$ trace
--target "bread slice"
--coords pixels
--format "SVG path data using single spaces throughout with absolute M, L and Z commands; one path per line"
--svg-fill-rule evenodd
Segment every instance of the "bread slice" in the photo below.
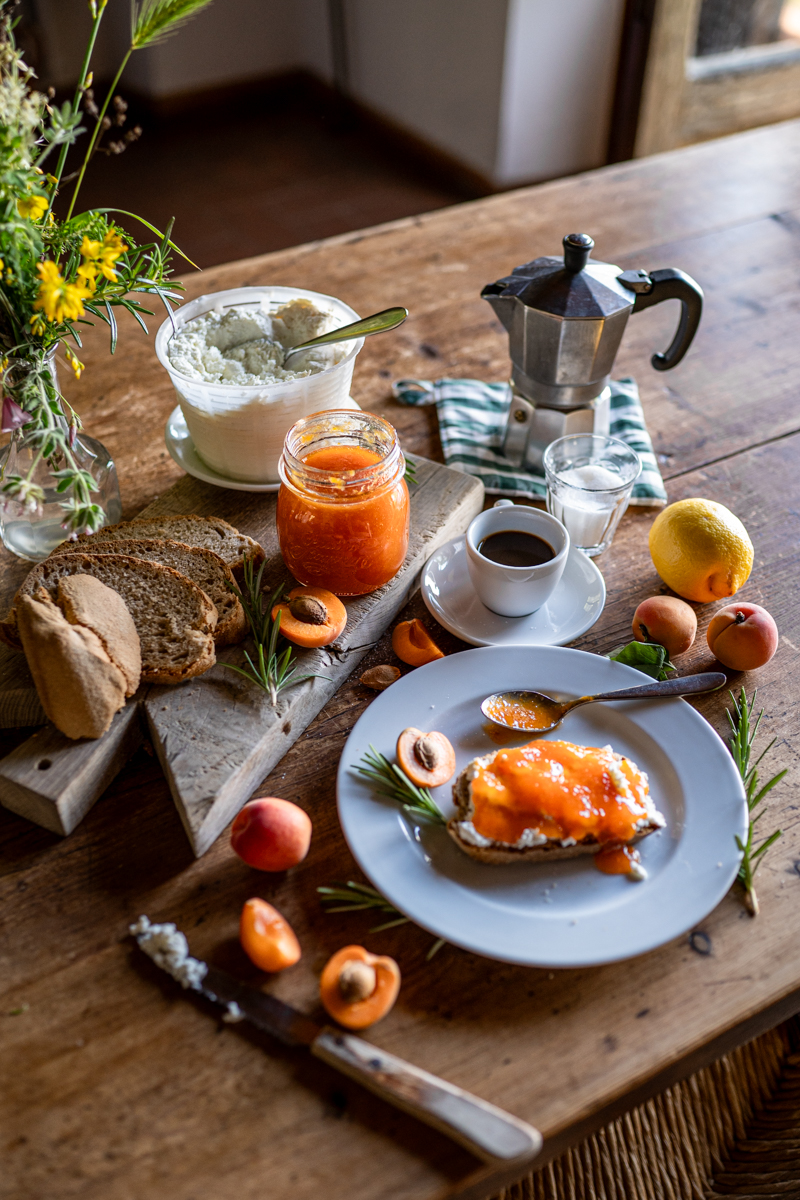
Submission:
M 90 544 L 91 555 L 121 554 L 149 561 L 159 562 L 180 572 L 204 591 L 217 610 L 217 622 L 214 632 L 215 645 L 222 646 L 237 643 L 243 639 L 247 630 L 247 622 L 240 602 L 229 586 L 234 584 L 233 574 L 221 557 L 213 552 L 201 547 L 164 539 L 126 539 L 103 541 L 99 532 Z M 50 556 L 88 552 L 84 543 L 65 542 Z
M 476 845 L 465 836 L 462 823 L 471 823 L 474 810 L 470 793 L 470 785 L 475 765 L 489 766 L 501 749 L 491 754 L 471 761 L 460 773 L 453 784 L 453 799 L 458 811 L 448 822 L 447 831 L 460 850 L 481 862 L 493 864 L 506 864 L 524 862 L 550 862 L 599 852 L 602 844 L 591 834 L 571 845 L 563 845 L 561 840 L 553 838 L 536 845 L 522 846 L 493 840 L 487 845 Z M 642 826 L 633 839 L 634 843 L 663 827 L 665 823 L 663 816 L 654 809 L 646 824 Z
M 257 568 L 265 557 L 263 549 L 254 539 L 242 534 L 231 525 L 220 518 L 191 515 L 141 517 L 115 525 L 103 527 L 97 534 L 80 534 L 77 542 L 84 551 L 91 553 L 91 548 L 85 544 L 95 538 L 104 542 L 133 539 L 167 539 L 210 550 L 221 557 L 232 571 L 237 579 L 241 579 L 245 557 L 251 557 Z
M 121 595 L 132 617 L 141 643 L 143 682 L 172 684 L 181 682 L 208 670 L 215 662 L 213 632 L 216 622 L 216 609 L 202 590 L 183 575 L 168 566 L 123 555 L 70 554 L 52 557 L 39 564 L 29 573 L 18 592 L 15 602 L 23 595 L 36 595 L 41 587 L 53 598 L 57 597 L 59 581 L 68 576 L 83 574 L 94 576 Z M 0 627 L 0 636 L 9 644 L 20 647 L 15 612 L 13 608 Z
M 140 640 L 133 619 L 120 594 L 93 576 L 82 574 L 58 579 L 57 603 L 68 623 L 74 626 L 80 625 L 90 630 L 100 639 L 105 652 L 124 677 L 127 696 L 132 695 L 139 686 L 142 666 Z M 38 596 L 42 599 L 47 593 L 41 588 Z

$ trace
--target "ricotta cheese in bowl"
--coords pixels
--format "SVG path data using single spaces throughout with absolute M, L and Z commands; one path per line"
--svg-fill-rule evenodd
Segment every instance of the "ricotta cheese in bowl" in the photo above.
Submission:
M 358 314 L 338 299 L 313 292 L 283 287 L 249 287 L 214 293 L 186 304 L 162 324 L 156 338 L 156 354 L 169 374 L 197 453 L 215 471 L 237 481 L 260 483 L 279 482 L 277 466 L 286 432 L 300 417 L 328 409 L 356 408 L 349 395 L 355 358 L 364 339 L 315 348 L 292 355 L 284 366 L 286 350 L 358 318 Z

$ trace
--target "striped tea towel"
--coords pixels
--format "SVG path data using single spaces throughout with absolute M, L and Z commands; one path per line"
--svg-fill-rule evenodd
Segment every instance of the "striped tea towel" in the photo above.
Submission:
M 393 384 L 394 396 L 405 405 L 436 405 L 441 439 L 446 465 L 481 478 L 487 492 L 538 499 L 547 495 L 543 469 L 522 469 L 513 466 L 501 452 L 510 402 L 510 389 L 508 383 L 493 383 L 464 379 L 444 379 L 434 382 L 408 379 Z M 642 462 L 642 471 L 633 488 L 630 504 L 659 507 L 666 503 L 666 493 L 646 425 L 636 383 L 631 377 L 610 382 L 610 433 L 636 450 Z

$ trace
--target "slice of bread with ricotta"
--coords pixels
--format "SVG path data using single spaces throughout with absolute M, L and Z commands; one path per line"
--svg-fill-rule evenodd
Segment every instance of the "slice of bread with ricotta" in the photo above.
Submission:
M 0 626 L 0 636 L 10 645 L 21 648 L 15 608 L 22 596 L 35 596 L 42 588 L 55 602 L 61 580 L 73 575 L 91 575 L 121 596 L 133 619 L 141 644 L 143 682 L 171 684 L 182 682 L 206 671 L 215 664 L 214 631 L 217 615 L 214 605 L 197 585 L 172 568 L 161 564 L 123 555 L 93 555 L 77 553 L 52 557 L 39 564 L 29 573 L 18 592 L 12 609 Z
M 59 579 L 55 599 L 42 587 L 34 595 L 22 594 L 17 603 L 18 630 L 40 701 L 47 716 L 59 730 L 72 739 L 100 737 L 108 729 L 114 716 L 138 687 L 141 668 L 140 642 L 133 619 L 120 595 L 97 579 L 86 574 Z
M 91 553 L 91 541 L 96 538 L 104 542 L 134 539 L 167 539 L 210 550 L 221 557 L 237 579 L 241 579 L 245 558 L 251 558 L 257 568 L 265 557 L 262 547 L 252 538 L 239 532 L 236 528 L 220 518 L 191 515 L 172 515 L 174 516 L 141 517 L 115 525 L 103 527 L 97 534 L 80 534 L 77 543 L 86 552 Z
M 233 591 L 234 578 L 230 569 L 221 557 L 208 549 L 171 540 L 150 538 L 101 541 L 102 531 L 88 545 L 92 555 L 120 554 L 166 565 L 178 571 L 200 587 L 217 609 L 217 622 L 214 632 L 215 645 L 219 647 L 240 642 L 247 633 L 247 624 L 242 605 Z M 84 543 L 67 542 L 56 548 L 52 556 L 88 552 Z
M 474 781 L 478 776 L 496 783 L 499 813 L 510 800 L 504 795 L 502 778 L 493 781 L 492 769 L 501 757 L 509 753 L 506 747 L 473 760 L 460 772 L 453 785 L 453 797 L 457 810 L 446 826 L 451 837 L 463 852 L 484 863 L 505 864 L 520 862 L 553 861 L 598 853 L 604 844 L 591 829 L 592 822 L 587 819 L 585 832 L 581 833 L 573 821 L 568 829 L 561 829 L 558 836 L 554 835 L 552 815 L 546 811 L 548 801 L 542 796 L 542 813 L 514 812 L 516 838 L 507 840 L 486 834 L 476 827 L 476 822 L 486 830 L 493 822 L 476 814 L 473 792 Z M 607 746 L 603 748 L 572 747 L 576 750 L 597 755 L 597 776 L 603 787 L 618 794 L 623 806 L 631 811 L 631 837 L 623 840 L 630 846 L 665 826 L 665 820 L 657 810 L 648 789 L 646 776 L 633 764 Z M 644 783 L 632 792 L 626 773 L 620 768 L 626 762 Z M 569 787 L 569 781 L 550 766 L 547 787 L 554 783 Z M 522 751 L 541 746 L 543 755 L 547 754 L 546 746 L 553 744 L 542 740 L 517 749 Z

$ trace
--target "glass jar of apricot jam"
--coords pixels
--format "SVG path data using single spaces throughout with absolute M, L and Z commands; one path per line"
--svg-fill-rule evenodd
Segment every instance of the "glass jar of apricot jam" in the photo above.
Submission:
M 381 417 L 362 411 L 330 410 L 302 418 L 288 431 L 279 465 L 281 483 L 277 506 L 277 525 L 281 552 L 288 568 L 301 585 L 322 587 L 340 596 L 359 595 L 373 592 L 394 577 L 406 557 L 409 537 L 409 495 L 404 479 L 405 463 L 394 428 Z

